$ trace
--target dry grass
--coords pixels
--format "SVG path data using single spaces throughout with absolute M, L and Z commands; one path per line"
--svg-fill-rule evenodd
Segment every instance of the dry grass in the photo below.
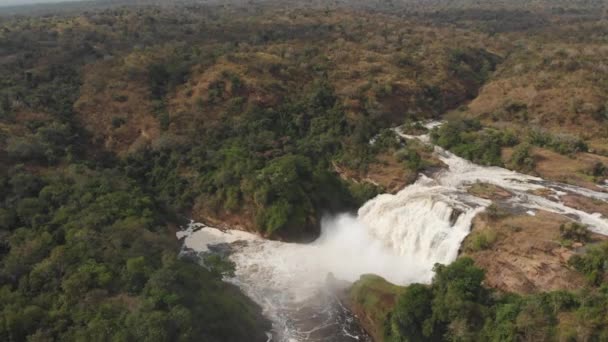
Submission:
M 378 156 L 376 161 L 370 164 L 366 171 L 357 171 L 349 169 L 341 165 L 334 165 L 334 170 L 339 173 L 343 179 L 353 181 L 358 183 L 363 182 L 372 184 L 380 187 L 382 192 L 395 193 L 402 189 L 409 184 L 415 181 L 417 177 L 417 173 L 406 168 L 404 164 L 396 159 L 393 153 L 383 153 Z
M 451 50 L 464 47 L 478 49 L 486 48 L 496 50 L 496 44 L 483 34 L 445 27 L 429 27 L 388 15 L 337 10 L 320 16 L 317 11 L 277 10 L 259 16 L 249 17 L 238 16 L 222 24 L 228 30 L 252 29 L 251 37 L 277 27 L 292 30 L 293 37 L 258 44 L 242 43 L 229 49 L 212 60 L 201 61 L 193 66 L 186 82 L 169 92 L 166 102 L 171 124 L 169 131 L 176 135 L 194 131 L 202 125 L 212 125 L 214 121 L 231 110 L 232 98 L 243 97 L 243 104 L 237 111 L 243 112 L 250 106 L 274 107 L 287 95 L 301 92 L 303 88 L 322 73 L 326 74 L 351 121 L 358 121 L 364 111 L 373 112 L 376 119 L 394 124 L 401 123 L 408 117 L 430 117 L 439 113 L 425 98 L 427 89 L 434 87 L 441 93 L 445 108 L 456 107 L 466 100 L 467 94 L 476 91 L 469 81 L 455 77 L 449 68 Z M 150 64 L 170 59 L 176 47 L 168 44 L 129 52 L 125 55 L 86 66 L 81 96 L 76 105 L 80 120 L 107 149 L 123 154 L 155 140 L 161 135 L 158 120 L 153 116 L 154 105 L 150 99 L 144 72 Z M 199 42 L 196 48 L 202 51 L 214 51 L 226 49 L 226 44 L 211 40 Z M 209 88 L 220 80 L 224 83 L 223 96 L 210 102 Z M 227 75 L 237 76 L 245 86 L 237 93 L 233 93 Z M 113 117 L 125 118 L 126 123 L 118 129 L 111 126 Z M 313 37 L 311 33 L 320 27 L 332 27 Z
M 130 79 L 121 69 L 129 62 L 102 62 L 85 67 L 83 84 L 81 88 L 81 96 L 75 104 L 77 117 L 87 130 L 92 133 L 94 142 L 103 145 L 106 149 L 123 154 L 143 146 L 160 137 L 160 127 L 159 122 L 154 115 L 147 86 L 142 79 Z M 112 125 L 113 118 L 122 118 L 125 123 L 119 127 Z M 129 61 L 129 55 L 125 60 Z
M 463 244 L 467 245 L 476 236 L 476 232 L 482 232 L 493 231 L 497 237 L 489 248 L 476 251 L 469 251 L 465 254 L 474 259 L 477 265 L 486 271 L 486 285 L 505 291 L 524 293 L 531 293 L 561 289 L 568 290 L 574 290 L 585 284 L 583 276 L 567 266 L 567 261 L 575 252 L 561 246 L 559 228 L 562 223 L 569 222 L 568 218 L 555 214 L 539 211 L 536 216 L 530 216 L 526 214 L 505 216 L 497 219 L 490 219 L 484 215 L 478 216 L 474 221 L 473 232 Z
M 513 195 L 508 191 L 495 185 L 487 183 L 474 183 L 467 191 L 469 193 L 482 198 L 495 200 L 498 199 L 506 199 L 511 197 Z
M 572 156 L 568 156 L 543 148 L 536 147 L 532 149 L 532 155 L 536 163 L 534 169 L 531 173 L 540 176 L 545 179 L 571 184 L 595 190 L 601 191 L 602 189 L 595 184 L 593 178 L 587 174 L 597 162 L 608 164 L 608 157 L 603 156 L 591 153 L 578 153 Z M 502 152 L 502 161 L 507 164 L 513 152 L 513 148 L 505 148 Z

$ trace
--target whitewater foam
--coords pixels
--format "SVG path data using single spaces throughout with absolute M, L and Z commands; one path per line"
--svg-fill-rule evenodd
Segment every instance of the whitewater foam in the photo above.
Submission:
M 334 341 L 366 340 L 366 336 L 353 322 L 326 286 L 328 277 L 351 282 L 368 273 L 380 275 L 392 283 L 404 285 L 414 282 L 428 282 L 432 279 L 434 263 L 447 264 L 456 258 L 462 241 L 469 232 L 473 218 L 492 202 L 469 194 L 468 189 L 473 183 L 482 182 L 500 186 L 514 195 L 504 202 L 532 216 L 541 210 L 562 214 L 588 225 L 592 231 L 608 236 L 608 221 L 599 214 L 585 212 L 566 206 L 558 199 L 565 194 L 572 193 L 600 200 L 608 201 L 608 193 L 548 181 L 501 168 L 480 166 L 435 146 L 435 154 L 448 167 L 429 178 L 423 175 L 413 184 L 394 194 L 382 194 L 369 201 L 359 209 L 357 215 L 345 214 L 323 218 L 321 236 L 312 243 L 304 245 L 265 240 L 249 233 L 234 231 L 222 231 L 193 223 L 181 235 L 187 248 L 207 253 L 210 245 L 231 244 L 230 259 L 236 263 L 235 277 L 227 279 L 242 288 L 245 293 L 262 306 L 266 315 L 274 322 L 273 335 L 275 340 L 296 341 L 323 341 L 330 335 Z M 535 190 L 549 189 L 553 194 L 551 199 L 535 195 Z M 395 129 L 403 137 L 429 143 L 429 136 L 408 136 Z M 432 128 L 439 124 L 434 122 L 426 125 Z

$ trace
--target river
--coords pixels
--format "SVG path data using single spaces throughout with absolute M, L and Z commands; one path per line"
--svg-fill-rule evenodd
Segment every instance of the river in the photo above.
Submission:
M 435 263 L 449 263 L 457 257 L 460 245 L 469 232 L 473 218 L 492 202 L 467 193 L 469 185 L 480 182 L 498 185 L 514 194 L 506 202 L 512 208 L 535 216 L 537 209 L 562 214 L 587 225 L 593 232 L 608 235 L 608 220 L 597 213 L 589 213 L 566 206 L 559 200 L 562 195 L 572 193 L 599 200 L 608 201 L 608 193 L 548 181 L 502 168 L 477 165 L 435 146 L 435 154 L 448 167 L 430 176 L 421 175 L 415 183 L 394 194 L 382 194 L 365 203 L 356 214 L 345 214 L 323 218 L 321 237 L 309 244 L 296 244 L 265 240 L 255 235 L 239 231 L 224 231 L 194 223 L 177 235 L 184 240 L 185 248 L 203 253 L 226 253 L 236 266 L 235 276 L 226 280 L 237 285 L 263 308 L 265 314 L 273 323 L 273 330 L 268 334 L 271 341 L 370 341 L 369 337 L 363 332 L 347 309 L 342 307 L 333 290 L 340 281 L 354 282 L 363 274 L 378 274 L 393 283 L 403 285 L 415 282 L 428 283 L 433 278 L 432 268 Z M 407 139 L 416 139 L 430 144 L 428 135 L 409 136 L 396 129 L 397 133 Z M 530 192 L 542 189 L 553 194 L 548 198 L 535 195 Z M 428 123 L 429 128 L 438 123 Z

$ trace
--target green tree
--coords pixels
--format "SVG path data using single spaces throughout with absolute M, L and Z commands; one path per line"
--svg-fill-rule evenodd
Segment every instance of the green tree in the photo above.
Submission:
M 404 293 L 399 296 L 394 310 L 391 315 L 389 328 L 386 334 L 388 341 L 426 341 L 435 339 L 439 336 L 433 335 L 434 330 L 432 326 L 432 308 L 430 305 L 433 299 L 433 294 L 430 287 L 422 284 L 413 284 L 408 286 Z

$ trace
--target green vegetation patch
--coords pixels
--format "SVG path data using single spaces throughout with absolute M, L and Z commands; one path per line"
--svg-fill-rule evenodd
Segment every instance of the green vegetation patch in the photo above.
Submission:
M 368 144 L 378 128 L 366 121 L 349 124 L 343 109 L 337 102 L 332 88 L 325 80 L 320 79 L 308 86 L 305 93 L 286 98 L 283 104 L 275 108 L 252 107 L 239 115 L 226 116 L 223 121 L 202 130 L 189 143 L 155 150 L 145 149 L 129 156 L 122 164 L 127 174 L 140 181 L 176 210 L 183 210 L 192 206 L 198 197 L 207 211 L 219 213 L 242 213 L 249 210 L 255 218 L 255 228 L 265 236 L 286 236 L 314 231 L 322 212 L 353 208 L 374 194 L 371 189 L 349 185 L 331 170 L 331 160 L 344 161 L 348 166 L 358 169 L 366 168 L 378 153 L 398 145 L 395 134 L 387 130 L 379 136 L 374 144 Z M 411 155 L 404 167 L 419 168 L 421 164 L 418 155 Z M 179 172 L 186 168 L 193 177 L 185 177 Z
M 380 276 L 368 274 L 361 276 L 359 280 L 352 285 L 349 291 L 349 299 L 359 311 L 365 313 L 365 321 L 372 322 L 369 328 L 375 330 L 371 333 L 376 336 L 382 336 L 385 323 L 389 314 L 394 306 L 397 298 L 404 290 L 404 287 L 394 285 L 388 282 Z
M 148 341 L 193 340 L 242 340 L 263 337 L 264 320 L 260 320 L 260 309 L 231 286 L 220 281 L 223 271 L 208 271 L 194 262 L 177 258 L 178 245 L 153 199 L 141 191 L 135 182 L 112 170 L 94 171 L 82 165 L 72 165 L 63 170 L 39 176 L 20 168 L 14 168 L 0 178 L 2 209 L 0 213 L 0 233 L 2 237 L 0 252 L 0 340 L 19 341 L 28 339 L 75 340 L 144 340 Z
M 517 145 L 517 139 L 513 132 L 488 128 L 483 128 L 481 124 L 478 120 L 470 119 L 459 119 L 455 120 L 450 120 L 438 128 L 434 129 L 431 133 L 432 142 L 464 158 L 483 165 L 491 165 L 502 166 L 501 153 L 502 148 Z
M 383 341 L 460 341 L 464 340 L 503 341 L 526 340 L 536 341 L 553 340 L 569 340 L 581 333 L 593 340 L 600 340 L 608 335 L 608 322 L 605 318 L 608 311 L 608 299 L 605 286 L 595 287 L 602 284 L 604 273 L 600 270 L 605 263 L 607 249 L 605 244 L 590 250 L 585 256 L 574 259 L 572 264 L 589 274 L 594 274 L 592 287 L 576 292 L 556 291 L 524 296 L 490 291 L 483 286 L 484 271 L 475 266 L 472 259 L 464 257 L 458 259 L 450 265 L 435 265 L 435 277 L 430 285 L 412 284 L 401 290 L 395 306 L 387 316 L 384 326 Z
M 587 144 L 578 136 L 570 134 L 553 134 L 541 129 L 533 129 L 529 131 L 527 139 L 531 144 L 541 147 L 545 147 L 555 151 L 556 152 L 565 155 L 572 155 L 579 152 L 587 152 L 588 148 Z
M 569 259 L 568 263 L 577 270 L 585 275 L 591 284 L 600 286 L 606 283 L 606 271 L 608 268 L 608 243 L 605 242 L 598 245 L 589 247 L 585 254 L 581 255 L 575 255 Z
M 498 232 L 490 228 L 478 231 L 475 231 L 468 236 L 465 244 L 463 250 L 466 252 L 476 252 L 488 249 L 492 247 L 499 237 Z

